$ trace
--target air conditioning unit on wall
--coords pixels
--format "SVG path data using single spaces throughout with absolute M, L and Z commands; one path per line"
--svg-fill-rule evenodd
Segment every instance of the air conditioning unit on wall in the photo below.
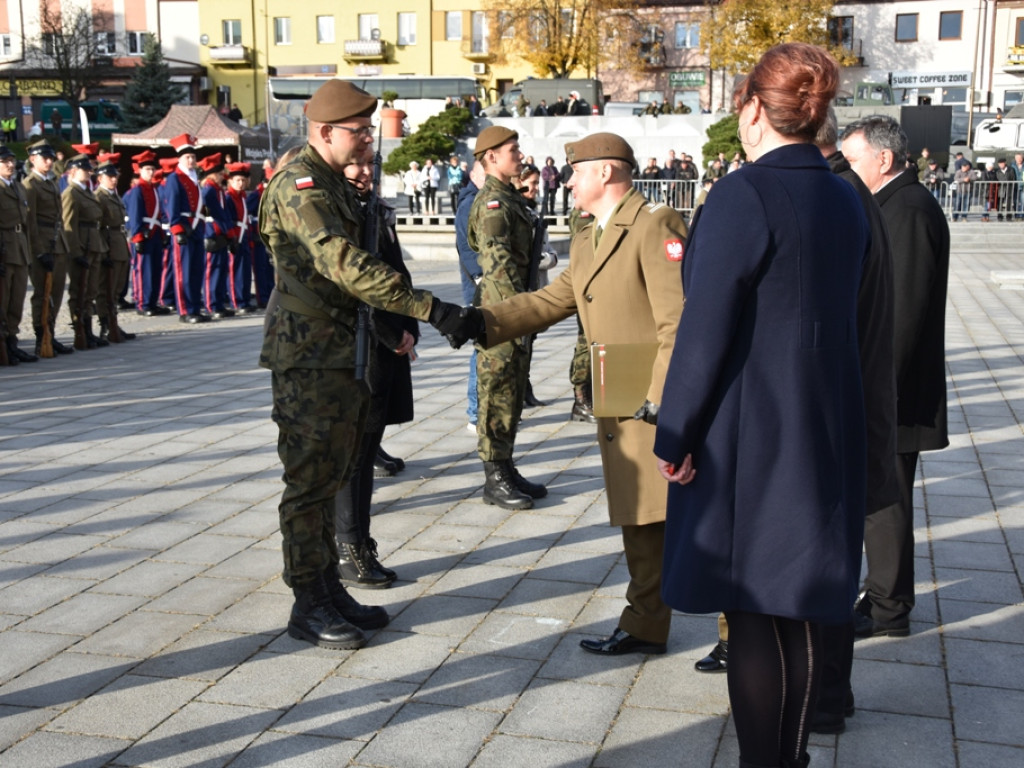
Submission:
M 474 75 L 482 76 L 487 74 L 487 63 L 473 63 L 472 70 Z

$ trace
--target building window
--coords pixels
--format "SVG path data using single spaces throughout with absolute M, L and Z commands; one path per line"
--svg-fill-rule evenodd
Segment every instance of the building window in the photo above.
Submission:
M 358 31 L 360 40 L 373 40 L 373 30 L 380 27 L 378 14 L 358 14 Z
M 291 45 L 292 41 L 291 36 L 291 21 L 290 17 L 274 17 L 274 27 L 275 45 Z
M 11 37 L 9 34 L 0 35 L 0 56 L 5 57 L 10 57 L 12 54 Z
M 482 11 L 474 11 L 471 15 L 472 36 L 471 43 L 471 52 L 476 53 L 488 53 L 488 27 L 486 13 Z
M 700 26 L 699 22 L 690 23 L 680 22 L 675 22 L 675 48 L 680 49 L 699 48 L 700 30 Z
M 151 33 L 144 31 L 131 31 L 127 33 L 127 51 L 130 56 L 143 56 L 145 49 L 145 44 L 146 36 Z
M 96 32 L 96 54 L 101 55 L 112 55 L 116 53 L 116 34 L 113 32 Z
M 400 12 L 398 15 L 398 45 L 416 45 L 416 14 L 411 12 Z
M 573 31 L 574 26 L 573 19 L 573 11 L 570 9 L 561 9 L 560 14 L 561 32 L 564 37 L 570 37 Z
M 550 43 L 547 38 L 547 29 L 543 15 L 534 11 L 529 16 L 527 27 L 528 31 L 529 39 L 533 44 L 546 46 Z
M 913 42 L 918 40 L 918 14 L 914 14 L 896 14 L 896 20 L 895 41 L 900 42 Z
M 317 42 L 320 44 L 333 44 L 335 41 L 335 36 L 334 15 L 316 16 L 317 34 Z
M 854 18 L 851 16 L 839 16 L 829 18 L 828 23 L 828 41 L 833 47 L 842 48 L 849 50 L 853 50 L 853 40 Z
M 241 34 L 241 20 L 222 20 L 223 45 L 240 45 L 242 41 Z
M 941 12 L 940 17 L 939 40 L 957 40 L 961 39 L 962 25 L 962 11 L 956 11 L 954 12 Z
M 1015 46 L 1024 46 L 1024 17 L 1019 17 L 1015 19 Z
M 52 57 L 55 53 L 55 37 L 53 33 L 42 33 L 42 45 L 44 54 Z
M 498 25 L 502 39 L 513 39 L 515 32 L 515 24 L 514 19 L 510 13 L 505 11 L 499 11 L 498 16 Z
M 462 11 L 449 11 L 445 13 L 445 40 L 462 40 Z

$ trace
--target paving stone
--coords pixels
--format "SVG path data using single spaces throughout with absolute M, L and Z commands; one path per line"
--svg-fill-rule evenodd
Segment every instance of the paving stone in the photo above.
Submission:
M 0 752 L 31 734 L 59 714 L 59 710 L 42 708 L 13 706 L 0 703 Z
M 74 768 L 99 768 L 105 766 L 128 746 L 129 742 L 112 738 L 44 732 L 35 732 L 2 754 L 5 764 L 35 768 L 68 768 L 69 756 L 73 756 Z
M 270 765 L 276 768 L 336 768 L 347 764 L 357 753 L 363 747 L 363 743 L 299 734 L 289 734 L 270 731 L 263 734 L 241 753 L 231 764 L 231 768 L 265 768 Z
M 543 555 L 550 543 L 540 540 L 533 540 L 511 539 L 490 536 L 472 551 L 467 554 L 464 563 L 469 564 L 484 563 L 495 566 L 514 567 L 529 567 L 535 564 Z
M 557 740 L 602 744 L 629 688 L 571 682 L 556 684 L 549 680 L 536 680 L 523 694 L 520 702 L 504 720 L 501 729 L 503 733 Z
M 556 547 L 550 550 L 538 561 L 531 574 L 534 578 L 594 585 L 603 583 L 619 559 L 619 555 L 611 553 L 604 554 L 590 553 L 585 554 L 561 549 Z
M 207 578 L 208 571 L 202 575 L 188 580 L 148 603 L 146 609 L 150 611 L 177 613 L 189 613 L 214 616 L 252 593 L 255 585 L 250 582 L 222 579 Z
M 1024 720 L 1024 691 L 985 687 L 976 685 L 961 685 L 955 684 L 950 686 L 954 710 L 954 722 L 958 738 L 1000 744 L 1024 746 L 1024 733 L 1019 726 Z
M 952 730 L 948 720 L 858 710 L 856 716 L 847 720 L 847 732 L 837 740 L 836 765 L 849 766 L 915 765 L 939 768 L 955 768 L 956 760 L 953 747 Z
M 339 659 L 317 659 L 289 657 L 278 654 L 259 653 L 245 660 L 235 669 L 219 680 L 217 685 L 201 695 L 198 700 L 214 703 L 247 705 L 270 709 L 286 709 L 299 701 L 335 669 L 340 663 Z
M 160 552 L 167 549 L 181 542 L 194 536 L 202 530 L 204 526 L 173 521 L 164 516 L 145 523 L 111 540 L 107 545 L 111 547 L 138 548 Z
M 5 589 L 0 594 L 4 612 L 25 615 L 34 615 L 88 589 L 96 583 L 91 580 L 64 578 L 53 578 L 43 574 L 35 578 L 27 579 Z
M 701 715 L 727 715 L 729 710 L 727 683 L 724 675 L 712 674 L 699 674 L 693 671 L 692 662 L 682 663 L 671 654 L 662 656 L 634 657 L 643 663 L 626 703 L 631 707 L 668 710 Z
M 852 681 L 858 712 L 863 709 L 899 714 L 916 715 L 939 718 L 948 718 L 950 714 L 945 672 L 941 667 L 913 664 L 882 662 L 858 658 L 853 666 Z
M 567 627 L 567 622 L 559 619 L 545 617 L 525 616 L 508 613 L 491 613 L 480 625 L 459 647 L 460 652 L 487 654 L 491 653 L 512 656 L 517 658 L 542 660 L 547 658 L 558 643 Z
M 265 635 L 233 634 L 199 629 L 189 633 L 140 664 L 134 671 L 140 675 L 199 680 L 211 682 L 216 681 L 266 647 L 270 638 Z
M 221 631 L 244 633 L 276 634 L 285 630 L 294 598 L 290 593 L 276 594 L 265 591 L 259 591 L 250 593 L 221 612 L 205 628 Z
M 1004 543 L 989 543 L 958 541 L 932 541 L 933 559 L 936 567 L 971 570 L 1014 571 L 1013 564 L 1008 551 Z
M 681 755 L 685 755 L 685 763 L 691 765 L 711 765 L 722 736 L 725 718 L 625 707 L 621 713 L 593 764 L 593 768 L 630 768 L 641 765 L 664 766 L 677 764 Z
M 449 657 L 431 676 L 416 694 L 415 701 L 451 706 L 492 710 L 501 712 L 506 711 L 514 705 L 536 674 L 540 663 L 534 660 L 519 659 L 490 654 L 476 654 L 456 653 Z
M 479 710 L 455 709 L 427 704 L 410 703 L 405 705 L 388 725 L 386 739 L 375 739 L 358 755 L 358 762 L 371 765 L 386 765 L 395 768 L 463 768 L 469 764 L 488 738 L 502 717 L 498 714 Z M 443 743 L 443 750 L 437 747 Z
M 340 675 L 331 675 L 294 705 L 274 726 L 275 730 L 296 734 L 313 735 L 335 739 L 355 740 L 365 743 L 377 735 L 418 688 L 417 683 L 344 677 Z
M 453 566 L 428 588 L 431 594 L 445 594 L 454 596 L 487 598 L 497 600 L 503 599 L 523 577 L 527 573 L 526 569 L 463 563 Z
M 531 737 L 518 737 L 501 734 L 488 741 L 472 764 L 472 768 L 590 768 L 597 748 L 592 745 L 556 741 Z
M 412 682 L 421 682 L 427 679 L 439 665 L 445 661 L 453 650 L 453 639 L 448 637 L 437 637 L 425 635 L 413 635 L 383 630 L 374 635 L 369 645 L 345 660 L 337 671 L 340 675 L 382 680 L 398 680 Z
M 138 662 L 121 658 L 64 651 L 1 686 L 0 691 L 0 703 L 20 706 L 67 708 L 130 671 Z
M 203 571 L 203 566 L 190 563 L 176 563 L 147 560 L 95 586 L 92 591 L 100 593 L 155 597 L 165 593 L 178 584 Z
M 22 624 L 20 629 L 30 631 L 86 636 L 133 611 L 145 602 L 145 598 L 136 596 L 108 595 L 88 593 L 79 593 L 37 614 Z
M 499 611 L 554 618 L 570 622 L 578 615 L 589 598 L 589 590 L 577 583 L 547 580 L 528 576 L 520 581 L 497 607 Z
M 35 632 L 27 632 L 11 629 L 4 632 L 2 637 L 3 653 L 0 653 L 0 682 L 5 682 L 55 655 L 77 641 L 75 636 Z
M 1018 635 L 1018 643 L 998 643 L 947 637 L 945 643 L 948 662 L 948 673 L 950 682 L 991 687 L 1024 690 L 1024 636 Z
M 125 616 L 79 642 L 75 649 L 82 652 L 143 659 L 164 648 L 206 621 L 206 617 L 192 614 L 173 614 L 151 613 L 139 611 Z
M 431 594 L 420 597 L 394 618 L 389 626 L 390 630 L 412 632 L 418 634 L 442 635 L 461 639 L 471 632 L 497 604 L 497 600 L 456 596 Z
M 173 714 L 119 757 L 117 764 L 129 766 L 144 765 L 156 768 L 192 768 L 200 765 L 211 768 L 218 768 L 226 765 L 248 746 L 280 717 L 280 712 L 249 707 L 192 702 Z
M 53 721 L 48 727 L 50 731 L 104 736 L 123 739 L 139 739 L 167 718 L 168 714 L 179 709 L 203 691 L 206 686 L 204 682 L 166 679 L 127 674 L 119 677 L 110 684 Z
M 1016 574 L 991 571 L 945 568 L 935 567 L 935 577 L 939 585 L 939 600 L 947 599 L 970 600 L 985 603 L 1015 604 L 1024 600 L 1020 581 Z

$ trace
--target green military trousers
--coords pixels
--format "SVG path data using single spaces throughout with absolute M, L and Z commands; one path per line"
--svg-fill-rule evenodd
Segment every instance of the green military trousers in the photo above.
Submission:
M 280 528 L 283 538 L 284 582 L 290 586 L 301 586 L 317 579 L 324 570 L 338 562 L 334 517 L 336 495 L 352 473 L 368 410 L 368 397 L 355 379 L 353 370 L 291 369 L 272 373 L 273 417 L 279 428 L 278 452 L 283 465 L 284 490 L 279 507 Z

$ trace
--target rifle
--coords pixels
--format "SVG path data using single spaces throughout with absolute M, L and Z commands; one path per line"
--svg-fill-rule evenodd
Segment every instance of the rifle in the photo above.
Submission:
M 52 292 L 53 276 L 51 271 L 47 271 L 44 278 L 43 300 L 41 316 L 42 334 L 40 338 L 39 356 L 45 358 L 51 358 L 55 356 L 52 343 L 53 337 L 51 323 L 53 319 L 52 314 L 53 305 Z
M 123 338 L 119 329 L 117 318 L 117 306 L 114 292 L 113 273 L 113 269 L 114 263 L 111 255 L 112 251 L 110 247 L 110 231 L 108 227 L 106 230 L 106 242 L 108 246 L 108 252 L 106 260 L 110 262 L 110 266 L 103 266 L 101 262 L 101 267 L 106 273 L 107 314 L 108 328 L 108 337 L 110 342 L 115 343 L 121 343 Z
M 380 147 L 382 137 L 382 123 L 381 125 L 373 161 L 373 171 L 371 192 L 366 203 L 362 244 L 364 250 L 376 256 L 378 251 L 379 219 L 379 199 L 378 192 L 381 178 L 382 162 Z M 370 307 L 364 302 L 360 302 L 357 310 L 355 362 L 355 379 L 365 386 L 370 347 Z

